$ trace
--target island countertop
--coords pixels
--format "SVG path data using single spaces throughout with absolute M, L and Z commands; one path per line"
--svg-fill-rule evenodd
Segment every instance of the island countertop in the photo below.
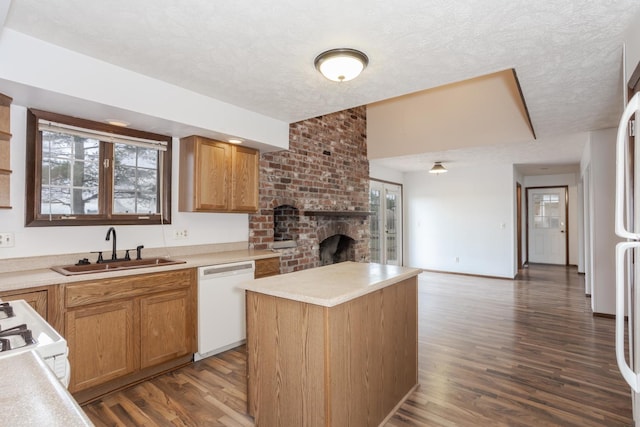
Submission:
M 328 307 L 335 306 L 383 288 L 419 274 L 423 270 L 415 268 L 371 263 L 344 262 L 265 278 L 255 280 L 238 285 L 237 287 L 250 291 L 272 296 Z

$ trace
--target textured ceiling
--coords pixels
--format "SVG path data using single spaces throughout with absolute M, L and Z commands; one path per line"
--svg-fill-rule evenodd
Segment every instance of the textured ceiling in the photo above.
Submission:
M 511 68 L 517 73 L 536 134 L 540 137 L 573 133 L 614 126 L 621 109 L 621 59 L 623 34 L 640 8 L 639 0 L 526 0 L 457 1 L 427 0 L 380 1 L 376 0 L 280 0 L 275 2 L 191 0 L 187 2 L 172 0 L 63 0 L 57 1 L 13 0 L 5 23 L 5 27 L 286 122 L 291 122 L 423 90 Z M 363 50 L 370 58 L 369 66 L 358 80 L 338 84 L 322 78 L 312 64 L 318 53 L 337 46 Z

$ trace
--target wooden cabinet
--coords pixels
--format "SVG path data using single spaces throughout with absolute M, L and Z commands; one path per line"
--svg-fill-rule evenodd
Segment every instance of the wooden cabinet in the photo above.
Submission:
M 259 259 L 255 260 L 255 269 L 254 276 L 256 279 L 275 275 L 280 274 L 280 257 L 272 257 L 274 258 Z
M 46 320 L 48 320 L 48 289 L 36 288 L 34 289 L 26 289 L 11 291 L 0 292 L 0 300 L 9 301 L 23 299 L 33 307 L 38 313 L 41 316 Z
M 11 173 L 10 160 L 10 141 L 11 137 L 10 126 L 10 106 L 13 99 L 0 93 L 0 208 L 11 208 L 10 197 L 10 177 Z
M 67 312 L 65 317 L 66 329 L 66 338 L 68 342 L 70 363 L 72 367 L 70 390 L 75 391 L 98 385 L 134 372 L 136 368 L 136 328 L 134 328 L 134 300 L 112 302 Z
M 22 299 L 31 305 L 38 313 L 44 319 L 57 331 L 63 335 L 64 327 L 64 315 L 61 303 L 61 287 L 57 285 L 44 286 L 13 290 L 0 292 L 0 300 L 7 301 Z
M 248 411 L 258 426 L 345 426 L 354 425 L 379 426 L 416 386 L 418 378 L 417 351 L 417 278 L 415 276 L 337 305 L 328 307 L 247 291 L 247 386 Z
M 147 368 L 179 357 L 194 352 L 193 332 L 193 325 L 190 321 L 191 316 L 190 310 L 190 294 L 187 289 L 174 292 L 167 292 L 140 299 L 140 362 L 141 368 Z
M 225 211 L 229 209 L 229 191 L 231 180 L 231 145 L 195 136 L 181 139 L 180 146 L 180 163 L 179 178 L 180 182 L 179 195 L 179 211 Z
M 112 390 L 190 361 L 196 349 L 196 285 L 195 268 L 122 277 L 97 281 L 88 281 L 65 285 L 64 294 L 65 318 L 65 335 L 69 348 L 69 360 L 72 368 L 69 389 L 79 401 L 86 401 Z
M 198 136 L 191 136 L 180 140 L 179 203 L 179 210 L 190 212 L 256 212 L 258 205 L 259 171 L 259 152 L 250 148 L 230 144 Z
M 232 169 L 231 202 L 231 210 L 235 212 L 253 212 L 257 211 L 258 205 L 259 183 L 259 151 L 248 148 L 234 145 L 232 147 Z

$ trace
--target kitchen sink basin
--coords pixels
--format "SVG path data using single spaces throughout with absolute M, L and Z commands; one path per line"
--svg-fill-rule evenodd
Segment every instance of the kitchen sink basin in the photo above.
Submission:
M 95 273 L 126 270 L 160 266 L 186 263 L 186 261 L 176 260 L 172 260 L 164 258 L 151 258 L 147 259 L 122 261 L 112 261 L 93 264 L 55 266 L 50 268 L 59 273 L 68 276 Z

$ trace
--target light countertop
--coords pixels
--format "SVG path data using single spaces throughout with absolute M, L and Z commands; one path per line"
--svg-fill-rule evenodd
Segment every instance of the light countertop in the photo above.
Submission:
M 331 307 L 418 275 L 423 270 L 415 268 L 369 263 L 345 262 L 255 280 L 238 285 L 242 289 L 264 294 L 327 307 Z
M 2 373 L 2 383 L 0 387 L 0 411 L 2 419 L 2 425 L 11 426 L 32 426 L 67 427 L 94 426 L 77 403 L 38 355 L 31 351 L 19 353 L 6 357 L 0 358 L 0 369 Z
M 36 268 L 0 273 L 0 291 L 8 291 L 35 287 L 70 283 L 91 280 L 96 280 L 167 271 L 233 262 L 279 257 L 279 253 L 266 250 L 259 251 L 247 249 L 236 250 L 194 254 L 186 254 L 171 256 L 170 259 L 187 261 L 185 263 L 179 264 L 140 268 L 107 272 L 74 275 L 69 277 L 47 268 Z M 28 261 L 21 261 L 28 265 Z M 51 262 L 50 266 L 57 265 Z M 66 265 L 71 262 L 65 261 Z M 143 258 L 148 257 L 143 254 Z

